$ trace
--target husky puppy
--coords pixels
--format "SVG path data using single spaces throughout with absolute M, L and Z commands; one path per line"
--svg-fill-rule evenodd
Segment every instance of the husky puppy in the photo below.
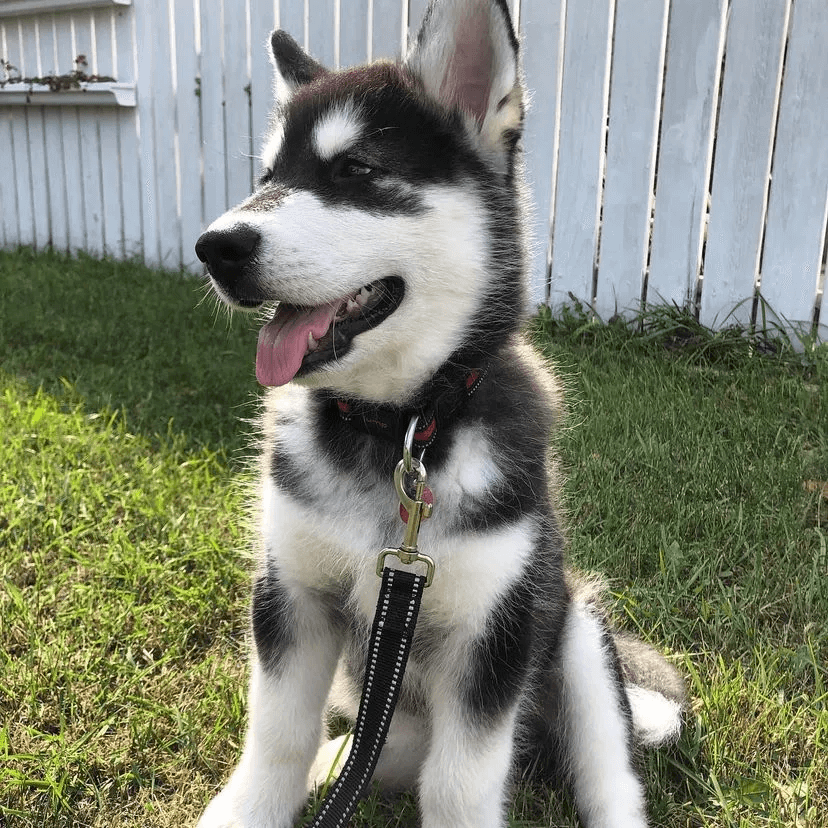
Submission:
M 218 296 L 235 308 L 271 308 L 259 336 L 256 369 L 260 383 L 269 387 L 264 406 L 259 510 L 260 567 L 253 586 L 249 725 L 240 764 L 201 818 L 200 828 L 289 828 L 305 804 L 315 771 L 332 752 L 323 745 L 326 710 L 356 715 L 369 633 L 380 585 L 375 569 L 379 550 L 398 546 L 404 533 L 392 478 L 410 418 L 419 415 L 414 452 L 423 452 L 434 497 L 433 516 L 421 526 L 420 549 L 437 561 L 433 585 L 426 589 L 404 684 L 374 778 L 386 788 L 416 787 L 424 828 L 505 827 L 509 781 L 528 770 L 571 787 L 584 826 L 645 826 L 646 810 L 633 745 L 665 743 L 679 732 L 685 691 L 676 672 L 648 645 L 610 630 L 591 590 L 565 572 L 554 472 L 546 451 L 561 408 L 558 387 L 518 334 L 528 310 L 520 141 L 525 104 L 517 42 L 505 0 L 433 0 L 416 41 L 403 63 L 381 62 L 334 73 L 320 66 L 281 30 L 271 36 L 277 105 L 254 195 L 216 220 L 196 243 Z

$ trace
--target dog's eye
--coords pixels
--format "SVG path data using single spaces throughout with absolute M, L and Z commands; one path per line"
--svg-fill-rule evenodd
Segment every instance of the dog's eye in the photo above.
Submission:
M 352 158 L 345 157 L 335 160 L 331 173 L 334 182 L 353 181 L 362 179 L 366 179 L 373 175 L 375 171 L 372 167 L 358 160 Z

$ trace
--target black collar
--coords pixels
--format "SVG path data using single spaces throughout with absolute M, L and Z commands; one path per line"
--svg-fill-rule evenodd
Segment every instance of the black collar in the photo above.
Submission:
M 475 393 L 486 376 L 487 366 L 473 369 L 459 366 L 447 365 L 431 380 L 412 404 L 406 406 L 380 405 L 362 400 L 337 397 L 330 397 L 328 404 L 333 407 L 342 422 L 359 431 L 401 445 L 413 415 L 418 415 L 417 429 L 414 436 L 414 451 L 419 455 L 436 441 L 440 433 L 461 415 L 469 398 Z

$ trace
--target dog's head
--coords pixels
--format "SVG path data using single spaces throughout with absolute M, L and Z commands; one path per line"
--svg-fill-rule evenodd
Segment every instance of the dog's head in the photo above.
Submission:
M 252 309 L 278 302 L 275 313 L 260 331 L 256 373 L 263 385 L 280 385 L 294 378 L 307 385 L 380 402 L 400 402 L 416 392 L 449 357 L 483 355 L 517 327 L 525 310 L 517 146 L 523 122 L 523 95 L 517 45 L 505 0 L 435 0 L 428 12 L 416 42 L 402 64 L 383 62 L 332 73 L 313 60 L 283 31 L 271 35 L 276 101 L 271 133 L 262 152 L 263 171 L 254 194 L 216 220 L 199 239 L 195 251 L 206 264 L 217 294 L 231 305 Z

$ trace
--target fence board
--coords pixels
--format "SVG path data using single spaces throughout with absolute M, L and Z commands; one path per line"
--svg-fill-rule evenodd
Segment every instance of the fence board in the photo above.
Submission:
M 21 76 L 25 77 L 36 73 L 37 67 L 27 65 L 25 50 L 24 45 L 26 35 L 24 31 L 31 21 L 24 18 L 19 18 L 6 25 L 7 47 L 8 55 L 7 60 L 13 64 L 18 70 Z
M 68 204 L 65 183 L 66 178 L 63 141 L 63 126 L 60 109 L 50 107 L 43 110 L 45 160 L 45 184 L 48 192 L 50 223 L 50 244 L 60 250 L 69 250 L 68 215 Z
M 598 284 L 595 310 L 605 320 L 617 311 L 635 309 L 642 296 L 649 246 L 650 224 L 660 110 L 669 0 L 617 0 L 610 96 L 609 127 Z
M 42 107 L 27 107 L 23 114 L 30 166 L 27 170 L 31 192 L 32 216 L 34 233 L 33 242 L 36 249 L 44 249 L 50 241 L 49 182 L 45 181 L 42 173 L 46 170 L 45 133 Z M 20 20 L 19 35 L 21 63 L 26 67 L 26 73 L 41 76 L 42 72 L 39 58 L 40 54 L 40 26 L 37 18 L 31 17 Z
M 26 162 L 18 178 L 20 192 L 27 192 L 27 207 L 26 224 L 32 228 L 31 244 L 41 249 L 48 240 L 48 227 L 44 228 L 44 218 L 47 218 L 48 203 L 45 197 L 46 193 L 42 187 L 34 187 L 33 169 L 44 169 L 42 134 L 38 127 L 34 115 L 27 106 L 26 111 L 20 113 L 20 123 L 16 125 L 16 140 L 18 145 L 25 143 Z M 37 50 L 38 27 L 36 17 L 18 19 L 11 44 L 14 57 L 11 62 L 19 68 L 23 76 L 38 75 Z
M 364 63 L 369 59 L 368 52 L 370 35 L 369 0 L 339 0 L 339 34 L 338 67 L 347 67 Z
M 12 28 L 16 25 L 15 21 L 10 21 L 0 18 L 0 53 L 0 57 L 14 65 L 12 58 L 13 53 L 11 44 L 12 34 Z M 10 73 L 6 70 L 5 66 L 0 66 L 0 79 L 6 80 Z
M 57 74 L 65 74 L 75 70 L 76 66 L 75 60 L 78 55 L 71 36 L 72 18 L 72 12 L 63 12 L 52 15 L 55 37 L 55 64 L 54 69 Z
M 726 14 L 727 0 L 695 0 L 691 3 L 673 3 L 669 23 L 666 68 L 651 258 L 646 300 L 651 303 L 665 302 L 685 305 L 694 300 L 700 265 L 715 120 L 715 112 Z
M 305 18 L 305 0 L 279 0 L 279 27 L 287 32 L 301 45 L 307 50 L 308 46 L 308 40 L 306 23 Z
M 82 173 L 79 111 L 79 107 L 60 107 L 59 119 L 64 167 L 63 189 L 67 208 L 66 217 L 66 236 L 68 249 L 73 252 L 87 249 L 86 214 L 83 196 L 83 178 Z M 60 74 L 74 70 L 77 54 L 71 33 L 72 21 L 72 13 L 54 14 L 55 48 L 57 59 L 57 70 Z
M 51 242 L 51 217 L 49 193 L 49 184 L 44 175 L 47 169 L 44 116 L 43 107 L 25 107 L 26 133 L 29 147 L 30 181 L 34 226 L 34 246 L 38 249 L 45 249 Z
M 22 17 L 18 22 L 18 35 L 20 46 L 20 61 L 24 76 L 40 76 L 41 72 L 38 58 L 39 28 L 38 17 Z
M 552 236 L 550 299 L 554 305 L 565 300 L 570 291 L 592 303 L 599 224 L 611 28 L 614 0 L 585 0 L 566 6 L 566 42 L 563 60 L 558 168 Z
M 223 109 L 222 42 L 223 14 L 201 14 L 201 45 L 202 49 L 200 95 L 202 134 L 204 217 L 208 224 L 227 209 L 228 204 L 225 170 L 224 114 Z
M 81 167 L 83 187 L 83 207 L 86 225 L 86 250 L 94 256 L 104 255 L 104 213 L 102 193 L 102 178 L 100 162 L 101 148 L 96 114 L 97 110 L 79 109 L 79 134 Z
M 175 0 L 175 115 L 179 177 L 178 192 L 178 208 L 181 239 L 181 266 L 191 270 L 200 267 L 193 246 L 202 229 L 200 163 L 200 131 L 197 89 L 198 63 L 196 51 L 196 27 L 198 23 L 193 4 L 187 0 Z
M 42 112 L 45 161 L 45 174 L 43 178 L 48 200 L 49 220 L 49 243 L 56 248 L 64 250 L 68 249 L 68 210 L 64 183 L 65 177 L 62 137 L 62 124 L 59 111 L 49 107 L 44 107 Z M 57 39 L 53 14 L 41 19 L 39 29 L 39 75 L 58 74 Z
M 88 249 L 87 228 L 87 217 L 83 194 L 84 190 L 83 173 L 81 158 L 82 152 L 79 111 L 78 107 L 62 109 L 64 151 L 66 155 L 66 187 L 69 210 L 68 232 L 70 249 L 74 252 Z
M 86 233 L 86 250 L 97 257 L 105 253 L 104 240 L 104 213 L 102 191 L 102 174 L 100 160 L 100 140 L 96 115 L 98 109 L 78 108 L 79 144 L 82 182 L 82 194 Z M 88 72 L 92 70 L 94 62 L 93 34 L 94 18 L 89 12 L 80 11 L 73 14 L 75 58 L 85 55 L 88 65 L 76 64 Z
M 796 0 L 793 6 L 787 61 L 785 67 L 773 164 L 773 178 L 770 192 L 761 278 L 761 292 L 773 310 L 783 318 L 793 323 L 810 322 L 824 247 L 828 193 L 828 140 L 826 136 L 825 103 L 828 98 L 828 65 L 824 52 L 828 36 L 828 18 L 823 0 Z
M 159 203 L 155 162 L 158 154 L 155 143 L 155 133 L 153 97 L 155 88 L 162 88 L 167 76 L 161 66 L 156 67 L 155 51 L 158 47 L 158 41 L 167 36 L 165 8 L 164 0 L 146 0 L 134 7 L 136 33 L 138 42 L 141 46 L 135 71 L 139 89 L 137 104 L 137 120 L 139 135 L 139 165 L 142 229 L 142 252 L 145 262 L 153 266 L 160 266 L 164 260 L 161 235 L 162 228 L 158 211 Z M 223 164 L 218 171 L 223 182 Z
M 251 127 L 253 152 L 256 159 L 253 165 L 254 179 L 258 177 L 261 169 L 259 159 L 264 137 L 268 132 L 269 117 L 273 104 L 273 71 L 270 61 L 270 52 L 269 35 L 276 26 L 277 14 L 272 0 L 251 0 Z
M 44 75 L 53 74 L 58 74 L 59 58 L 57 51 L 56 14 L 51 14 L 41 18 L 41 35 L 42 41 L 40 45 L 41 55 L 41 71 Z
M 307 18 L 308 42 L 308 52 L 327 68 L 335 68 L 337 45 L 335 23 L 335 0 L 314 0 L 308 5 Z
M 155 180 L 154 191 L 158 224 L 160 262 L 164 267 L 179 268 L 182 260 L 182 248 L 179 212 L 180 193 L 177 179 L 176 152 L 176 102 L 173 90 L 172 71 L 174 58 L 173 29 L 167 0 L 155 0 L 153 49 L 150 58 L 153 64 L 154 85 L 165 93 L 152 95 L 149 104 L 154 135 L 154 151 L 155 157 L 154 172 Z
M 18 223 L 20 232 L 26 244 L 33 244 L 35 239 L 34 208 L 32 199 L 33 195 L 30 176 L 31 166 L 26 120 L 26 111 L 12 112 L 11 125 L 11 156 L 14 160 L 13 173 L 17 195 Z
M 532 194 L 534 208 L 531 232 L 531 302 L 538 304 L 547 298 L 551 214 L 554 200 L 554 184 L 558 151 L 558 130 L 560 79 L 562 64 L 565 0 L 521 0 L 521 27 L 524 38 L 524 71 L 530 98 L 523 142 L 528 176 L 533 185 Z
M 759 267 L 759 252 L 762 238 L 778 95 L 787 27 L 789 4 L 780 0 L 733 0 L 729 18 L 720 115 L 717 134 L 700 315 L 703 324 L 721 323 L 732 312 L 729 322 L 750 322 L 753 294 Z
M 5 247 L 12 247 L 22 242 L 25 237 L 18 219 L 20 212 L 18 204 L 18 197 L 15 176 L 11 173 L 18 165 L 13 143 L 13 123 L 14 113 L 10 108 L 6 111 L 0 110 L 0 145 L 6 147 L 7 151 L 4 155 L 4 160 L 0 166 L 0 232 Z
M 97 8 L 90 11 L 91 26 L 94 37 L 94 47 L 91 55 L 89 72 L 103 76 L 112 77 L 117 77 L 117 54 L 114 39 L 114 8 Z
M 100 153 L 99 159 L 102 187 L 103 245 L 105 253 L 118 257 L 125 255 L 121 205 L 123 201 L 123 195 L 121 191 L 121 179 L 118 173 L 118 166 L 120 162 L 118 111 L 101 108 L 96 111 Z
M 383 58 L 399 58 L 405 53 L 405 39 L 403 23 L 403 6 L 404 0 L 388 0 L 382 3 L 377 0 L 373 0 L 373 13 L 371 19 L 371 42 L 370 59 Z
M 121 189 L 121 178 L 118 170 L 120 162 L 119 141 L 120 129 L 117 110 L 100 108 L 96 112 L 97 125 L 100 145 L 99 161 L 102 183 L 103 245 L 108 254 L 120 257 L 124 255 L 123 230 L 121 207 L 123 196 Z M 113 44 L 114 23 L 112 9 L 103 8 L 92 11 L 94 39 L 94 73 L 116 78 L 117 55 Z
M 71 65 L 68 71 L 78 68 L 88 72 L 92 71 L 92 66 L 94 62 L 93 49 L 93 35 L 92 31 L 93 17 L 88 11 L 78 10 L 69 14 L 73 29 L 73 51 L 71 59 Z M 86 67 L 77 63 L 77 58 L 85 56 L 87 63 Z
M 12 142 L 12 111 L 0 109 L 0 146 L 6 147 L 7 151 L 0 156 L 0 238 L 5 247 L 13 247 L 23 238 L 17 223 L 17 195 L 13 171 L 16 165 Z M 10 60 L 6 21 L 0 18 L 0 51 L 5 60 Z M 7 78 L 7 71 L 0 66 L 0 78 Z
M 139 114 L 137 108 L 119 109 L 117 114 L 120 188 L 123 195 L 120 214 L 123 231 L 123 243 L 125 256 L 139 256 L 143 254 L 143 242 L 142 189 L 140 181 L 140 150 L 138 138 Z M 136 78 L 135 54 L 134 41 L 136 37 L 134 15 L 120 7 L 114 11 L 114 34 L 116 42 L 116 78 L 122 82 L 133 82 Z
M 234 4 L 232 10 L 226 4 L 224 30 L 224 75 L 226 158 L 225 162 L 228 182 L 228 206 L 238 203 L 251 193 L 253 172 L 250 121 L 249 75 L 247 62 L 249 51 L 244 5 L 238 6 Z

